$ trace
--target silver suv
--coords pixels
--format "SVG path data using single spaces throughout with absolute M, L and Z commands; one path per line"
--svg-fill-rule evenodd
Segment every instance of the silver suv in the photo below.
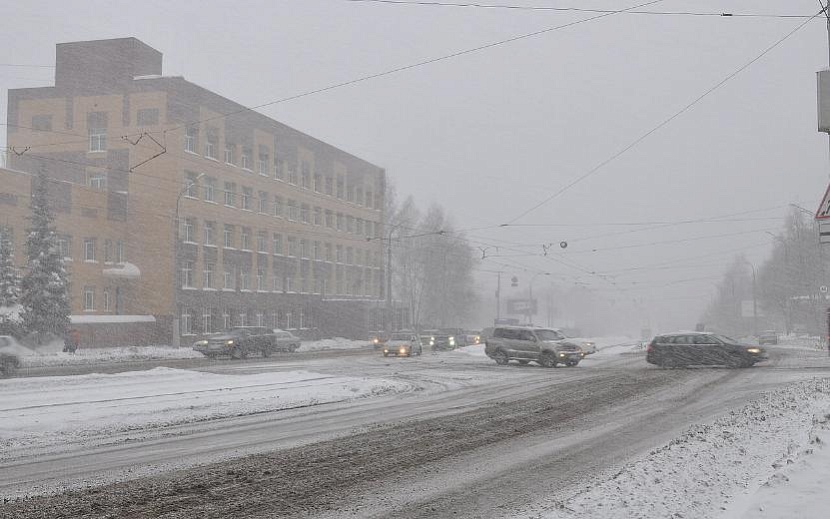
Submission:
M 545 367 L 553 368 L 560 364 L 570 367 L 575 367 L 585 355 L 579 345 L 571 342 L 558 330 L 525 326 L 512 326 L 508 327 L 496 327 L 492 336 L 485 341 L 485 353 L 501 365 L 505 365 L 511 360 L 516 360 L 521 364 L 527 364 L 532 361 L 536 362 Z

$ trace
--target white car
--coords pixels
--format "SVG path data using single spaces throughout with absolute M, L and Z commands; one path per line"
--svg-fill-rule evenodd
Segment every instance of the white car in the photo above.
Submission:
M 422 354 L 422 346 L 420 337 L 412 333 L 393 333 L 383 346 L 383 352 L 384 358 L 391 355 L 398 356 L 404 356 L 409 357 Z

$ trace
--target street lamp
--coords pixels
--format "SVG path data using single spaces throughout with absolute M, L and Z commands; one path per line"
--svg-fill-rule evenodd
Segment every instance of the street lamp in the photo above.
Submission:
M 533 282 L 535 278 L 541 275 L 545 275 L 547 276 L 551 275 L 550 272 L 539 272 L 530 277 L 528 285 L 529 292 L 528 311 L 528 324 L 532 326 L 533 304 Z
M 174 276 L 176 280 L 174 287 L 173 329 L 173 346 L 179 348 L 181 339 L 179 315 L 179 292 L 181 289 L 181 271 L 179 263 L 180 239 L 180 219 L 179 215 L 180 203 L 182 196 L 190 190 L 205 174 L 201 173 L 192 179 L 187 179 L 184 186 L 178 194 L 175 207 L 174 227 L 174 247 L 173 262 Z

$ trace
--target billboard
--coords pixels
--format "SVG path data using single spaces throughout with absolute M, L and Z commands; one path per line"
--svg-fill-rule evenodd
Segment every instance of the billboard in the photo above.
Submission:
M 507 313 L 513 315 L 536 315 L 537 311 L 537 299 L 509 299 L 507 302 Z
M 818 131 L 823 132 L 830 133 L 830 70 L 824 70 L 817 73 L 817 101 L 818 123 Z

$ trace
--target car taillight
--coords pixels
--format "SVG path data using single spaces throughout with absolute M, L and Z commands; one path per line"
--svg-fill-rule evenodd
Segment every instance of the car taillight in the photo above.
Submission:
M 648 352 L 654 351 L 653 350 L 653 342 L 649 342 L 647 347 L 646 350 Z

